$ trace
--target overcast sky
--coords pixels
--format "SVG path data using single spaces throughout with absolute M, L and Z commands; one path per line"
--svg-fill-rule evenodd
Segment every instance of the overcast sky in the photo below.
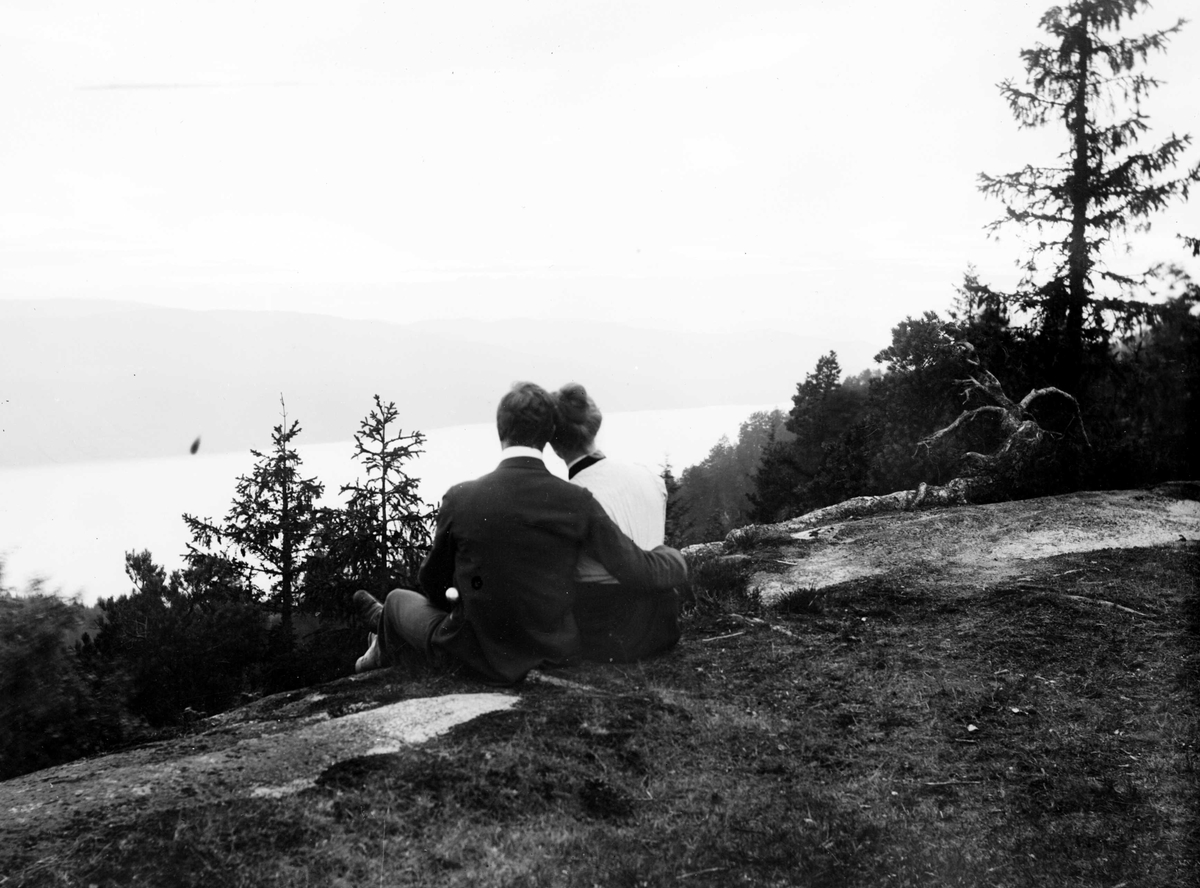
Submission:
M 567 316 L 712 328 L 768 322 L 802 333 L 844 338 L 851 327 L 879 343 L 904 315 L 946 307 L 969 262 L 992 284 L 1012 285 L 1021 246 L 1015 237 L 989 243 L 981 227 L 1003 211 L 976 191 L 976 174 L 1050 163 L 1064 143 L 1059 132 L 1019 132 L 994 85 L 1024 73 L 1017 53 L 1040 39 L 1037 21 L 1049 3 L 1012 0 L 785 0 L 385 2 L 0 0 L 0 298 L 127 298 L 174 306 L 294 309 L 401 321 L 433 317 Z M 1200 24 L 1193 23 L 1149 69 L 1169 82 L 1146 105 L 1157 135 L 1200 131 Z M 1136 251 L 1137 263 L 1185 258 L 1174 233 L 1200 233 L 1200 200 L 1160 220 Z M 1164 0 L 1129 28 L 1139 33 L 1194 11 L 1194 0 Z

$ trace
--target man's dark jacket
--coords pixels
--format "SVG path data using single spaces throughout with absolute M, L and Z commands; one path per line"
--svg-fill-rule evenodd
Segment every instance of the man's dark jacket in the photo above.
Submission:
M 639 548 L 618 529 L 589 491 L 552 475 L 539 458 L 523 456 L 504 459 L 493 473 L 452 487 L 442 500 L 432 549 L 418 575 L 423 592 L 433 604 L 450 610 L 445 591 L 453 585 L 460 598 L 430 639 L 434 648 L 444 650 L 488 680 L 506 685 L 519 680 L 532 668 L 569 664 L 580 657 L 580 638 L 572 611 L 575 567 L 582 551 L 594 556 L 620 583 L 650 588 L 667 588 L 687 582 L 687 565 L 676 550 L 663 546 L 648 552 Z

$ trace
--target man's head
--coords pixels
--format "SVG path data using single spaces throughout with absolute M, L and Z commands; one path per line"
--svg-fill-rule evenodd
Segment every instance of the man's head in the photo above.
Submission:
M 555 403 L 551 395 L 539 386 L 529 382 L 517 382 L 502 398 L 497 410 L 497 429 L 502 447 L 526 446 L 541 450 L 550 439 L 554 431 Z

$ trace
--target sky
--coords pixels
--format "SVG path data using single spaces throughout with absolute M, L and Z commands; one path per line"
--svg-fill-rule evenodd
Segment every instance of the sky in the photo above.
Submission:
M 618 319 L 681 330 L 763 326 L 840 339 L 852 328 L 883 346 L 893 325 L 907 315 L 948 307 L 968 265 L 997 287 L 1012 286 L 1023 249 L 1016 234 L 992 242 L 982 227 L 1004 211 L 976 190 L 976 174 L 1051 163 L 1063 144 L 1058 131 L 1018 131 L 995 84 L 1024 76 L 1018 51 L 1037 42 L 1045 0 L 862 0 L 759 2 L 556 0 L 415 3 L 290 0 L 179 2 L 0 0 L 0 299 L 130 299 L 173 307 L 283 309 L 398 321 L 444 318 L 553 317 Z M 1193 23 L 1149 69 L 1167 82 L 1146 105 L 1156 135 L 1200 131 L 1200 25 Z M 1174 234 L 1200 231 L 1200 202 L 1160 218 L 1133 253 L 1139 267 L 1163 258 L 1189 263 Z M 1130 27 L 1139 31 L 1170 24 L 1192 3 L 1164 0 Z

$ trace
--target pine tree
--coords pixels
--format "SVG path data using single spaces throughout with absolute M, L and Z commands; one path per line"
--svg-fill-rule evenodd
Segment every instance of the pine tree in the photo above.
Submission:
M 318 514 L 316 504 L 325 489 L 316 479 L 300 477 L 302 460 L 292 443 L 302 429 L 297 421 L 287 422 L 286 407 L 281 396 L 282 420 L 272 431 L 272 450 L 268 453 L 250 450 L 256 461 L 249 475 L 238 476 L 231 508 L 220 524 L 185 514 L 183 518 L 193 536 L 186 557 L 190 567 L 211 572 L 213 558 L 240 576 L 259 598 L 267 598 L 279 611 L 283 645 L 290 648 L 293 642 L 292 617 Z M 257 585 L 264 580 L 267 588 Z
M 1056 167 L 1025 166 L 1021 171 L 999 176 L 980 174 L 980 190 L 1005 202 L 1006 215 L 988 227 L 993 231 L 1010 223 L 1036 232 L 1038 239 L 1023 267 L 1026 274 L 1011 301 L 1020 308 L 1034 311 L 1048 346 L 1061 354 L 1051 381 L 1072 390 L 1078 386 L 1087 345 L 1106 346 L 1114 325 L 1127 329 L 1146 319 L 1156 308 L 1134 297 L 1151 272 L 1136 278 L 1107 269 L 1101 253 L 1114 235 L 1123 235 L 1129 226 L 1148 227 L 1148 217 L 1178 198 L 1187 200 L 1189 185 L 1200 180 L 1200 163 L 1176 178 L 1167 178 L 1190 144 L 1190 135 L 1173 136 L 1150 150 L 1138 150 L 1139 139 L 1150 129 L 1140 103 L 1159 82 L 1137 70 L 1153 50 L 1160 53 L 1185 22 L 1135 37 L 1111 37 L 1125 21 L 1149 6 L 1148 0 L 1077 0 L 1048 10 L 1039 23 L 1055 42 L 1022 51 L 1028 82 L 1022 87 L 1009 80 L 999 86 L 1020 128 L 1043 127 L 1054 118 L 1062 121 L 1069 142 Z M 1049 278 L 1037 283 L 1043 255 L 1050 259 Z M 1097 292 L 1101 281 L 1111 286 L 1112 296 Z

